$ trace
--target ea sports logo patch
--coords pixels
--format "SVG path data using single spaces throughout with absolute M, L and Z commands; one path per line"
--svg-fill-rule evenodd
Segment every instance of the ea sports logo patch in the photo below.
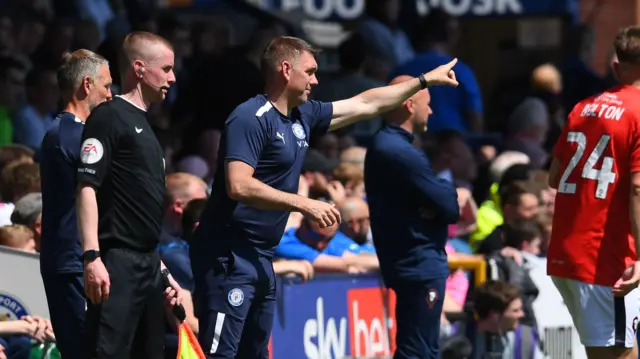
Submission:
M 302 140 L 306 139 L 306 134 L 304 130 L 303 126 L 298 123 L 296 123 L 292 125 L 292 131 L 295 136 L 299 139 Z
M 438 294 L 436 290 L 434 289 L 430 289 L 428 292 L 426 299 L 428 305 L 430 309 L 434 309 L 433 308 L 435 304 L 438 299 Z
M 17 320 L 24 316 L 29 315 L 29 311 L 27 308 L 19 299 L 4 292 L 0 292 L 0 321 L 4 321 Z
M 82 144 L 81 149 L 81 162 L 87 164 L 92 164 L 96 163 L 101 160 L 104 154 L 104 149 L 102 143 L 98 140 L 94 138 L 90 138 L 85 140 Z
M 238 288 L 233 288 L 235 289 L 230 290 L 228 294 L 228 300 L 231 305 L 235 307 L 241 306 L 244 300 L 244 294 L 242 290 Z

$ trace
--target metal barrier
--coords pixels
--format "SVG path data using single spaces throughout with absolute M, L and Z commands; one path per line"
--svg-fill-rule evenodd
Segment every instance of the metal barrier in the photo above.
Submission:
M 458 269 L 466 271 L 473 271 L 474 282 L 474 286 L 477 287 L 481 285 L 486 281 L 487 267 L 486 263 L 484 259 L 480 258 L 468 257 L 470 258 L 456 259 L 451 259 L 448 261 L 450 269 L 454 270 Z

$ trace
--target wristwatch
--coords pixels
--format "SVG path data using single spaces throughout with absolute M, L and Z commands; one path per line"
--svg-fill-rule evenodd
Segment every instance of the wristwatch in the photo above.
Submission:
M 421 89 L 424 89 L 428 87 L 428 83 L 424 75 L 425 74 L 421 74 L 417 77 L 420 83 L 421 87 Z
M 100 252 L 96 250 L 87 250 L 82 254 L 81 259 L 85 262 L 89 263 L 94 261 L 95 260 L 100 257 Z

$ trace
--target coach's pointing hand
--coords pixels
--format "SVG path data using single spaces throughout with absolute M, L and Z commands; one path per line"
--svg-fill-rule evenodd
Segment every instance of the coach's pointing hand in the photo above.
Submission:
M 440 85 L 447 85 L 457 87 L 459 83 L 456 79 L 455 73 L 453 69 L 458 60 L 456 58 L 444 65 L 442 65 L 431 71 L 423 75 L 424 76 L 429 86 Z
M 93 304 L 98 304 L 108 299 L 110 290 L 110 280 L 109 275 L 101 259 L 99 258 L 85 264 L 84 277 L 85 294 Z
M 305 204 L 303 211 L 304 215 L 320 225 L 321 228 L 329 227 L 335 224 L 339 224 L 341 220 L 340 212 L 336 209 L 334 204 L 329 203 L 310 199 L 308 199 L 308 203 Z

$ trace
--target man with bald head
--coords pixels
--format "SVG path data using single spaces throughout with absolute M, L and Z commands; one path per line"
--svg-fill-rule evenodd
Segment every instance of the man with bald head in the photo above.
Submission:
M 179 286 L 167 271 L 156 250 L 161 231 L 164 211 L 165 175 L 163 152 L 147 119 L 146 112 L 150 105 L 162 101 L 171 85 L 175 82 L 173 49 L 170 43 L 161 37 L 147 32 L 132 32 L 123 40 L 120 66 L 123 94 L 95 108 L 84 127 L 77 178 L 78 182 L 77 213 L 83 252 L 85 293 L 88 299 L 87 322 L 89 357 L 101 359 L 163 358 L 164 336 L 164 288 L 162 276 L 167 276 L 172 288 L 166 295 L 178 294 L 178 301 L 182 301 L 182 294 Z
M 364 161 L 366 153 L 366 148 L 358 146 L 353 146 L 344 150 L 340 155 L 340 163 L 348 163 L 356 165 L 362 169 L 364 169 Z
M 395 359 L 421 358 L 434 359 L 438 357 L 438 338 L 446 281 L 449 271 L 445 249 L 449 224 L 458 223 L 459 213 L 456 190 L 451 183 L 439 178 L 434 172 L 426 155 L 412 145 L 415 136 L 426 131 L 428 117 L 431 113 L 428 89 L 423 89 L 405 101 L 385 117 L 386 123 L 373 137 L 365 157 L 365 184 L 370 213 L 373 239 L 380 264 L 380 269 L 386 286 L 393 289 L 397 296 L 396 314 L 397 326 Z M 394 79 L 392 83 L 405 81 L 404 75 Z
M 163 224 L 163 238 L 165 233 L 174 236 L 180 235 L 184 231 L 181 227 L 181 220 L 183 211 L 186 204 L 195 199 L 203 199 L 207 197 L 207 184 L 200 178 L 188 173 L 182 173 L 178 172 L 167 175 L 166 180 L 165 205 L 166 205 Z
M 370 216 L 368 204 L 362 199 L 358 197 L 349 197 L 339 204 L 339 209 L 342 217 L 341 232 L 359 244 L 365 252 L 373 253 L 376 251 L 368 241 L 368 237 L 370 229 Z
M 162 232 L 160 238 L 160 243 L 158 250 L 163 261 L 181 287 L 190 291 L 194 291 L 193 277 L 189 257 L 188 244 L 184 239 L 185 229 L 182 228 L 183 213 L 187 204 L 194 200 L 207 198 L 207 185 L 203 180 L 193 175 L 186 173 L 172 173 L 167 176 L 166 181 L 167 183 L 165 197 L 165 209 Z M 191 233 L 190 227 L 185 233 Z
M 545 114 L 536 116 L 540 117 L 543 116 L 546 122 L 544 125 L 545 128 L 542 134 L 542 143 L 544 152 L 551 152 L 557 140 L 560 136 L 566 120 L 566 112 L 563 105 L 563 79 L 559 70 L 552 64 L 547 63 L 539 66 L 533 70 L 531 75 L 532 91 L 531 96 L 522 103 L 529 102 L 526 106 L 533 107 L 530 111 L 535 113 L 541 111 L 536 107 L 541 107 Z M 539 102 L 536 104 L 531 104 L 531 98 Z M 527 114 L 519 114 L 521 118 Z M 508 148 L 512 150 L 519 150 L 516 148 Z M 532 137 L 525 134 L 525 138 Z M 532 162 L 536 162 L 534 158 L 532 156 Z M 517 108 L 514 113 L 518 111 Z

